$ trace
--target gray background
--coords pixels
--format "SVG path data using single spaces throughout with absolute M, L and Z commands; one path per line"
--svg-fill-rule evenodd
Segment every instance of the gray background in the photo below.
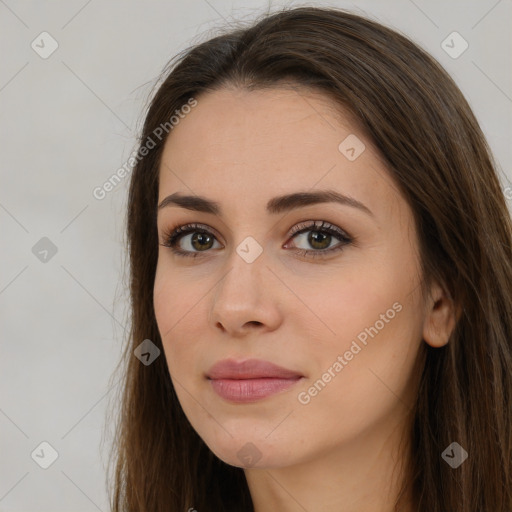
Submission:
M 124 241 L 124 211 L 129 177 L 100 201 L 91 194 L 124 163 L 133 149 L 145 106 L 155 80 L 165 63 L 180 50 L 215 34 L 215 28 L 237 20 L 249 20 L 264 11 L 286 5 L 303 5 L 307 3 L 212 0 L 142 2 L 83 0 L 45 2 L 0 0 L 0 44 L 3 64 L 0 68 L 1 170 L 0 205 L 1 238 L 0 255 L 1 375 L 0 418 L 0 511 L 108 511 L 105 471 L 111 432 L 106 416 L 120 390 L 112 376 L 123 346 L 123 326 L 127 325 L 127 302 Z M 456 80 L 475 111 L 499 165 L 504 191 L 511 181 L 511 0 L 435 1 L 418 0 L 366 1 L 317 2 L 313 4 L 350 8 L 404 32 L 435 56 Z M 440 44 L 455 30 L 470 44 L 457 59 L 448 55 Z M 44 52 L 52 47 L 42 32 L 47 31 L 60 46 L 45 60 L 30 46 L 34 40 Z M 43 236 L 51 240 L 58 252 L 35 255 L 32 249 Z M 30 456 L 37 447 L 35 460 L 49 462 L 50 451 L 39 443 L 48 441 L 59 456 L 48 469 L 42 469 Z M 451 44 L 460 49 L 460 40 Z

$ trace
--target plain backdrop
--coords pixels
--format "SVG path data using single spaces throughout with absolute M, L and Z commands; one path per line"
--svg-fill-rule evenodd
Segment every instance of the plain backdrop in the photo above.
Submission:
M 309 3 L 213 0 L 135 2 L 116 0 L 28 1 L 0 0 L 0 114 L 1 166 L 0 209 L 1 243 L 0 247 L 1 383 L 0 408 L 0 512 L 109 511 L 104 475 L 109 445 L 107 415 L 118 390 L 112 375 L 121 353 L 128 319 L 125 262 L 124 212 L 129 179 L 125 179 L 101 201 L 92 193 L 122 165 L 132 151 L 153 84 L 169 59 L 190 44 L 205 40 L 234 20 L 247 22 L 265 11 Z M 498 162 L 504 190 L 511 180 L 512 61 L 511 56 L 511 0 L 389 0 L 360 1 L 312 2 L 308 5 L 336 6 L 369 16 L 406 34 L 437 58 L 455 79 L 474 110 Z M 452 45 L 460 51 L 468 43 L 469 47 L 459 56 L 449 55 L 441 45 L 453 31 L 459 32 Z

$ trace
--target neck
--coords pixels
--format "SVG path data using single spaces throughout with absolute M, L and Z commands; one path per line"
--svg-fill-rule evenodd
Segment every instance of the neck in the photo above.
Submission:
M 396 500 L 400 491 L 409 458 L 409 444 L 402 441 L 408 437 L 396 427 L 390 427 L 388 435 L 382 436 L 382 425 L 333 450 L 329 449 L 327 453 L 317 454 L 313 460 L 304 460 L 292 466 L 260 469 L 256 468 L 246 469 L 245 474 L 254 505 L 255 512 L 265 512 L 269 510 L 278 510 L 282 512 L 312 512 L 320 509 L 324 512 L 394 512 Z M 400 512 L 413 512 L 412 500 L 409 492 L 401 502 Z

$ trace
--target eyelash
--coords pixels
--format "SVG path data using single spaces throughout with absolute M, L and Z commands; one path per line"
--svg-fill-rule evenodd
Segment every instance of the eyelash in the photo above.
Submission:
M 300 234 L 310 231 L 325 233 L 332 235 L 340 239 L 340 243 L 329 249 L 318 250 L 294 249 L 302 256 L 322 257 L 327 254 L 331 254 L 343 249 L 348 245 L 354 242 L 354 239 L 344 231 L 331 224 L 323 221 L 314 221 L 308 224 L 306 222 L 297 224 L 291 231 L 289 237 L 294 238 Z M 170 248 L 176 255 L 187 257 L 194 257 L 201 256 L 203 252 L 209 251 L 185 251 L 177 248 L 177 244 L 182 237 L 191 233 L 202 233 L 214 236 L 207 226 L 201 224 L 193 223 L 180 226 L 167 232 L 163 236 L 165 243 L 159 245 Z M 316 222 L 321 222 L 320 225 Z

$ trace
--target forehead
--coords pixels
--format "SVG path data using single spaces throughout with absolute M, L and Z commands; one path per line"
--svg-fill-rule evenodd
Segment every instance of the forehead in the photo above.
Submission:
M 330 138 L 336 140 L 343 132 L 350 133 L 351 126 L 336 109 L 336 105 L 324 95 L 303 90 L 285 89 L 270 89 L 250 91 L 238 89 L 223 89 L 198 96 L 198 105 L 173 129 L 166 142 L 164 154 L 188 152 L 188 159 L 213 159 L 216 153 L 219 158 L 239 156 L 244 160 L 258 161 L 278 153 L 283 158 L 299 158 L 307 153 L 313 158 L 319 158 L 315 153 L 306 149 L 320 146 L 327 150 L 331 141 L 326 139 L 327 131 L 332 132 Z M 331 150 L 334 154 L 337 150 L 336 144 Z M 305 141 L 308 148 L 302 147 Z
M 367 204 L 373 203 L 371 195 L 392 200 L 396 190 L 378 153 L 356 124 L 328 97 L 320 93 L 302 89 L 282 88 L 250 91 L 237 89 L 223 89 L 198 96 L 196 107 L 175 126 L 167 139 L 161 160 L 159 201 L 167 195 L 177 191 L 185 193 L 245 200 L 258 197 L 262 204 L 275 195 L 292 192 L 298 189 L 331 188 L 358 198 Z M 349 160 L 339 148 L 347 139 L 361 154 L 354 160 Z

